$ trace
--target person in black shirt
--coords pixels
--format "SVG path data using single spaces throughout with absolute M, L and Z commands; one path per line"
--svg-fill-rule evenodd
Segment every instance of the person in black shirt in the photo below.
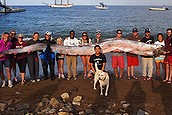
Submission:
M 28 58 L 28 63 L 29 71 L 31 78 L 31 82 L 33 83 L 37 81 L 40 81 L 39 74 L 39 64 L 38 55 L 37 51 L 28 51 L 27 60 Z M 32 39 L 27 42 L 27 46 L 37 43 L 40 43 L 39 38 L 39 33 L 38 32 L 34 32 L 33 37 L 33 39 Z
M 91 72 L 89 72 L 88 77 L 91 78 L 92 76 L 92 72 L 94 75 L 95 71 L 95 62 L 97 62 L 98 68 L 99 69 L 103 71 L 105 70 L 106 63 L 106 59 L 105 55 L 101 53 L 101 47 L 98 45 L 97 44 L 94 48 L 95 52 L 95 54 L 91 55 L 90 59 L 91 67 Z
M 143 75 L 142 77 L 145 81 L 147 79 L 148 80 L 152 80 L 153 68 L 153 58 L 154 57 L 150 56 L 143 55 L 142 58 L 142 68 L 143 68 L 142 73 Z M 145 30 L 145 38 L 144 36 L 141 40 L 141 42 L 143 42 L 147 44 L 153 44 L 154 42 L 154 37 L 150 35 L 150 30 L 151 29 L 147 28 Z M 147 71 L 146 70 L 148 66 L 148 78 L 147 75 Z
M 16 75 L 16 61 L 13 54 L 11 54 L 10 57 L 10 68 L 14 75 L 14 82 L 18 82 Z M 14 43 L 18 41 L 16 37 L 16 31 L 15 30 L 11 30 L 10 33 L 10 41 L 12 44 L 12 48 L 14 45 Z

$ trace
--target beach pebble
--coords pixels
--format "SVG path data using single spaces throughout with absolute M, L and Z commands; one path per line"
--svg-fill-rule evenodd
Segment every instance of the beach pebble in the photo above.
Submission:
M 122 105 L 124 106 L 122 107 L 126 108 L 130 106 L 130 105 L 131 104 L 127 103 Z
M 49 109 L 49 114 L 53 114 L 56 113 L 56 109 L 51 109 L 50 111 Z
M 115 113 L 117 114 L 113 114 L 116 115 L 123 115 L 120 113 Z
M 81 111 L 80 110 L 79 115 L 85 115 L 85 112 L 83 111 Z
M 48 98 L 50 96 L 46 94 L 45 95 L 44 93 L 43 98 Z
M 137 115 L 149 115 L 149 113 L 141 109 L 139 109 L 139 112 L 138 110 Z
M 67 112 L 58 112 L 58 115 L 71 115 Z
M 107 109 L 105 112 L 108 114 L 112 113 L 111 112 L 111 111 Z
M 69 94 L 67 93 L 63 93 L 61 96 L 61 97 L 63 100 L 64 101 L 65 101 L 70 98 Z
M 4 111 L 7 107 L 7 104 L 1 103 L 0 104 L 0 111 Z
M 130 115 L 128 113 L 124 113 L 123 115 Z
M 127 103 L 127 102 L 123 100 L 124 101 L 119 102 L 122 104 Z
M 52 107 L 57 107 L 59 103 L 59 102 L 56 98 L 52 98 L 49 103 Z
M 82 103 L 80 101 L 82 100 L 82 96 L 76 96 L 73 100 L 72 104 L 75 105 L 80 105 Z
M 44 103 L 46 105 L 51 101 L 47 98 L 42 98 L 42 103 Z
M 91 109 L 86 109 L 85 113 L 88 114 L 94 114 L 94 111 Z

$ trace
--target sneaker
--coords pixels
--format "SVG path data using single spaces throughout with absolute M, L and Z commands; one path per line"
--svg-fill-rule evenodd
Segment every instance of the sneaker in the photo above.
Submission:
M 131 77 L 129 76 L 127 76 L 127 80 L 131 80 Z
M 152 81 L 153 80 L 152 77 L 148 77 L 147 79 L 148 81 Z
M 33 83 L 37 82 L 35 80 L 31 80 L 32 84 Z
M 68 78 L 67 76 L 67 80 L 70 80 L 69 76 Z
M 131 78 L 137 80 L 137 77 L 135 76 L 131 76 Z
M 12 82 L 10 79 L 8 82 L 8 87 L 11 88 L 13 87 Z
M 58 76 L 59 79 L 62 77 L 60 73 Z
M 62 79 L 66 79 L 65 78 L 64 74 L 61 74 Z
M 4 79 L 2 82 L 2 86 L 0 87 L 5 87 L 6 84 Z
M 14 77 L 14 82 L 16 82 L 17 84 L 18 80 L 17 77 Z
M 41 80 L 38 78 L 35 80 L 38 82 Z

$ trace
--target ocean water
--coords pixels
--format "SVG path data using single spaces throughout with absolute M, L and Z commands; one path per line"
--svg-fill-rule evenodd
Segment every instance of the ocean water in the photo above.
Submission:
M 80 37 L 83 31 L 87 31 L 90 37 L 94 39 L 96 30 L 101 30 L 103 38 L 107 38 L 114 37 L 116 29 L 122 29 L 125 36 L 126 35 L 130 34 L 133 27 L 137 27 L 139 30 L 139 34 L 143 34 L 145 28 L 150 28 L 153 35 L 155 35 L 160 32 L 164 33 L 168 27 L 172 27 L 172 7 L 167 7 L 171 10 L 165 11 L 150 11 L 148 10 L 150 6 L 109 6 L 109 10 L 98 10 L 93 6 L 75 6 L 71 8 L 51 8 L 47 6 L 23 6 L 28 11 L 17 13 L 9 14 L 3 15 L 5 14 L 0 14 L 0 34 L 6 31 L 11 31 L 9 30 L 16 29 L 17 33 L 21 33 L 28 37 L 34 33 L 32 32 L 38 31 L 42 35 L 47 31 L 53 32 L 53 37 L 61 37 L 65 38 L 68 34 L 70 30 L 75 30 L 77 37 Z

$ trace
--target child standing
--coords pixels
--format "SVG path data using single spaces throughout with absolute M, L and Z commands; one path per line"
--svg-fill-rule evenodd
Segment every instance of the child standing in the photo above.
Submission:
M 58 69 L 58 78 L 62 78 L 65 79 L 64 74 L 64 55 L 62 54 L 56 53 L 56 58 Z M 57 43 L 59 46 L 63 46 L 63 41 L 61 37 L 60 37 L 58 38 L 57 39 Z

